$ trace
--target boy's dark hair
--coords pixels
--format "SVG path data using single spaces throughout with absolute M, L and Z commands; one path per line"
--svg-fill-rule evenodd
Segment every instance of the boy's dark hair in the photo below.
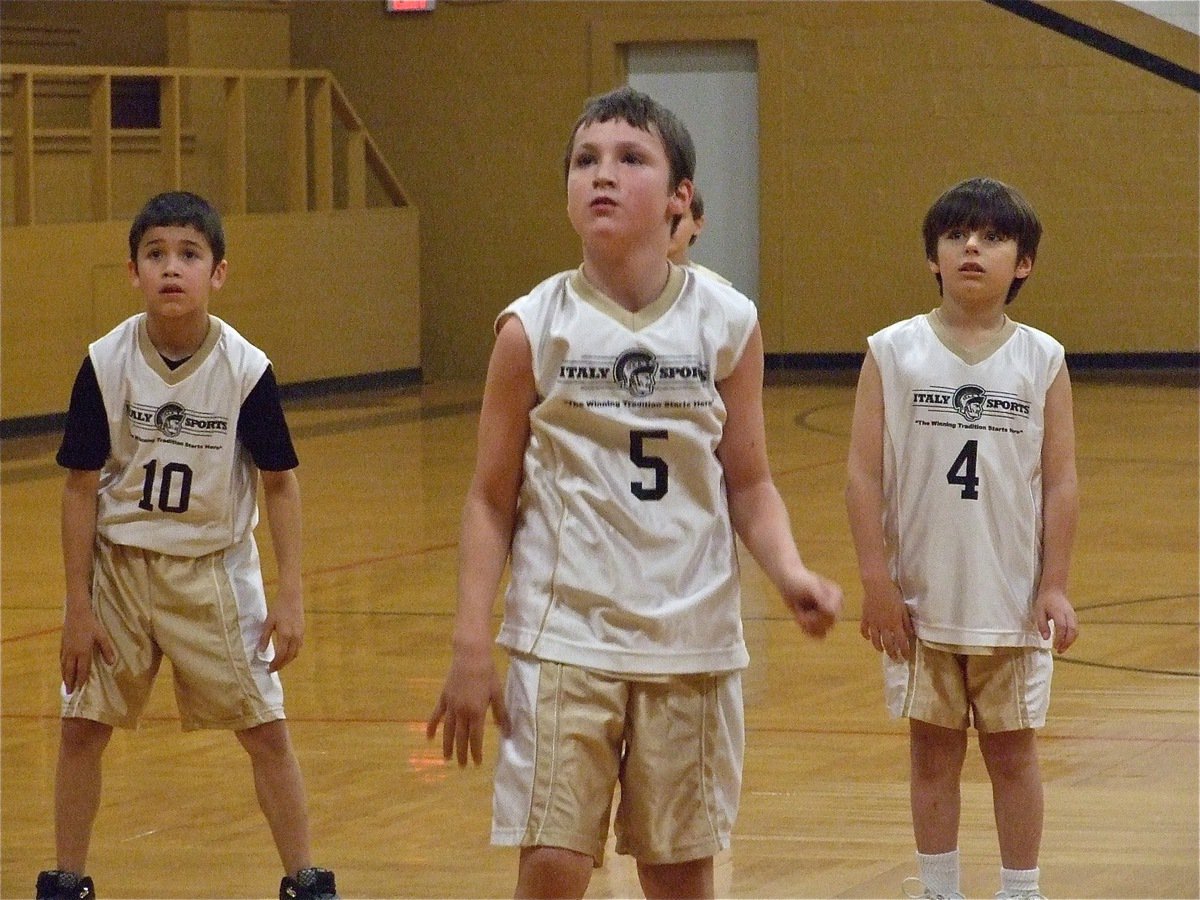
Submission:
M 699 221 L 704 215 L 704 202 L 702 197 L 698 188 L 694 188 L 690 207 L 690 211 L 693 221 Z M 693 233 L 689 240 L 689 246 L 694 245 L 699 235 L 697 233 Z M 678 222 L 674 223 L 672 233 L 677 226 Z
M 944 192 L 928 211 L 922 225 L 926 256 L 931 262 L 937 262 L 938 239 L 954 228 L 974 229 L 988 227 L 995 229 L 1001 236 L 1016 240 L 1018 260 L 1028 258 L 1031 264 L 1035 259 L 1042 232 L 1040 220 L 1030 203 L 1015 189 L 995 179 L 984 177 L 977 177 L 963 181 Z M 1025 280 L 1022 276 L 1012 281 L 1005 303 L 1011 303 Z M 940 292 L 942 288 L 941 275 L 935 275 Z
M 583 111 L 571 130 L 564 156 L 564 178 L 569 174 L 575 137 L 580 128 L 595 123 L 601 123 L 617 119 L 648 132 L 654 126 L 663 142 L 670 167 L 670 187 L 673 191 L 683 179 L 694 180 L 696 161 L 695 147 L 687 128 L 673 112 L 646 94 L 626 85 L 607 93 L 590 98 L 586 103 Z
M 133 221 L 129 234 L 130 259 L 136 264 L 138 247 L 143 236 L 152 227 L 191 226 L 203 234 L 212 250 L 214 266 L 225 258 L 225 239 L 221 219 L 215 208 L 204 198 L 194 193 L 183 191 L 172 191 L 158 194 L 146 202 Z

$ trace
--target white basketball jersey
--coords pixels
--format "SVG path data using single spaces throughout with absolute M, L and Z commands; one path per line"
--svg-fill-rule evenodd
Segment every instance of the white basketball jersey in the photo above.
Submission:
M 89 350 L 109 422 L 111 453 L 100 475 L 98 530 L 108 541 L 178 556 L 196 557 L 226 548 L 249 534 L 257 522 L 257 469 L 236 435 L 240 406 L 267 369 L 269 359 L 221 319 L 210 316 L 210 330 L 200 350 L 174 371 L 165 364 L 147 335 L 144 313 L 130 318 L 90 346 Z
M 726 285 L 731 285 L 731 281 L 719 273 L 698 263 L 693 261 L 689 261 L 686 267 L 700 274 L 706 276 Z
M 645 674 L 728 671 L 744 667 L 749 660 L 742 633 L 737 559 L 722 470 L 715 453 L 722 436 L 726 410 L 715 385 L 735 368 L 756 323 L 756 307 L 738 291 L 674 266 L 666 289 L 657 301 L 637 314 L 628 312 L 590 286 L 580 271 L 554 275 L 501 313 L 496 326 L 511 314 L 519 318 L 530 341 L 539 403 L 533 408 L 500 643 L 516 652 L 611 672 Z
M 950 349 L 925 314 L 890 326 L 869 338 L 869 345 L 882 377 L 885 421 L 884 438 L 885 528 L 893 574 L 909 606 L 918 636 L 925 641 L 966 646 L 1047 646 L 1030 618 L 1041 567 L 1042 489 L 1041 465 L 1045 395 L 1063 363 L 1064 349 L 1054 338 L 1026 325 L 1009 323 L 1007 336 L 995 350 L 972 365 Z

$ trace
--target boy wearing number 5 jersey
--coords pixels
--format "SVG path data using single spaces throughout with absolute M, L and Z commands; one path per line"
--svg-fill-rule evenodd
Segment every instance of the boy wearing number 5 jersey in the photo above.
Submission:
M 62 538 L 67 579 L 61 658 L 64 701 L 56 793 L 57 867 L 38 876 L 38 898 L 91 897 L 95 887 L 83 871 L 99 801 L 101 757 L 115 727 L 136 728 L 164 654 L 171 661 L 183 729 L 231 729 L 250 757 L 257 795 L 283 864 L 281 898 L 336 897 L 332 872 L 312 867 L 304 785 L 286 726 L 279 669 L 296 657 L 303 641 L 300 493 L 294 469 L 298 465 L 268 357 L 208 311 L 209 295 L 223 285 L 228 267 L 221 218 L 202 197 L 181 191 L 152 197 L 135 218 L 129 236 L 131 282 L 144 298 L 145 309 L 93 343 L 76 379 L 57 462 L 69 470 L 64 491 Z M 254 535 L 260 474 L 279 574 L 278 596 L 268 611 Z
M 871 336 L 857 390 L 849 457 L 848 508 L 864 591 L 861 633 L 883 654 L 885 693 L 890 713 L 910 719 L 912 813 L 923 896 L 959 897 L 959 782 L 970 724 L 974 724 L 992 785 L 1004 897 L 1040 896 L 1038 863 L 1044 805 L 1033 730 L 1046 722 L 1053 648 L 1064 652 L 1077 638 L 1078 624 L 1065 589 L 1078 508 L 1070 382 L 1061 345 L 1047 334 L 1008 319 L 1004 311 L 1032 270 L 1042 229 L 1034 211 L 1017 191 L 993 179 L 975 178 L 950 188 L 930 209 L 923 224 L 927 258 L 941 291 L 941 304 L 931 312 L 893 325 Z
M 713 855 L 728 845 L 740 788 L 743 736 L 740 673 L 748 659 L 741 628 L 735 531 L 769 576 L 802 629 L 820 637 L 840 613 L 841 590 L 803 565 L 767 464 L 762 396 L 763 349 L 753 304 L 739 292 L 669 262 L 670 232 L 691 201 L 695 156 L 690 136 L 677 117 L 643 93 L 623 88 L 590 100 L 571 133 L 565 160 L 567 214 L 582 243 L 582 267 L 551 277 L 500 312 L 479 422 L 476 467 L 462 518 L 458 606 L 450 671 L 427 728 L 431 738 L 443 724 L 443 754 L 481 762 L 484 718 L 490 706 L 502 732 L 493 803 L 493 843 L 520 847 L 517 897 L 582 897 L 603 854 L 615 788 L 621 786 L 616 818 L 617 852 L 633 856 L 647 897 L 713 897 Z M 510 652 L 507 686 L 503 691 L 492 661 L 492 607 L 507 560 L 512 562 L 498 642 Z

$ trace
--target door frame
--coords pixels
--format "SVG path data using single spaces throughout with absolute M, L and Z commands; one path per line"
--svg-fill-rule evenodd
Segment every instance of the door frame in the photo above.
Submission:
M 632 44 L 657 43 L 751 42 L 755 48 L 758 69 L 759 293 L 758 306 L 766 353 L 773 352 L 786 329 L 782 323 L 780 299 L 784 292 L 784 247 L 791 210 L 786 142 L 778 138 L 786 103 L 785 42 L 777 21 L 761 15 L 665 16 L 630 17 L 627 13 L 620 16 L 599 15 L 589 22 L 590 40 L 589 88 L 592 95 L 626 84 L 628 77 L 625 48 Z

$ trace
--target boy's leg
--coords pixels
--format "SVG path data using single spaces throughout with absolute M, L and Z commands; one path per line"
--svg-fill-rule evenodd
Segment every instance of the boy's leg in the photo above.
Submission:
M 639 880 L 647 900 L 666 900 L 690 898 L 715 898 L 715 890 L 713 874 L 713 856 L 678 863 L 656 864 L 638 863 Z
M 967 743 L 966 731 L 933 725 L 916 719 L 910 719 L 910 795 L 914 832 L 918 853 L 927 855 L 951 852 L 957 849 L 961 802 L 960 779 Z
M 588 886 L 594 863 L 593 856 L 564 848 L 547 846 L 522 847 L 520 854 L 517 884 L 513 895 L 518 898 L 582 898 Z
M 92 828 L 98 811 L 101 791 L 101 757 L 112 735 L 112 726 L 83 718 L 63 718 L 55 788 L 55 817 L 57 864 L 59 870 L 82 874 L 85 869 Z
M 710 675 L 679 675 L 662 682 L 638 682 L 632 688 L 626 731 L 626 750 L 622 765 L 620 802 L 616 818 L 616 852 L 632 855 L 638 862 L 639 877 L 648 896 L 713 896 L 713 855 L 728 847 L 740 797 L 744 744 L 743 698 L 739 671 Z
M 992 785 L 994 812 L 1002 863 L 1006 869 L 1031 870 L 1037 867 L 1043 824 L 1043 790 L 1038 761 L 1035 731 L 1031 728 L 1010 731 L 979 733 L 980 748 Z
M 285 720 L 278 720 L 235 732 L 237 737 L 251 759 L 258 802 L 267 820 L 278 852 L 287 875 L 294 877 L 300 870 L 311 866 L 309 825 L 303 778 L 291 744 Z
M 564 664 L 514 654 L 510 658 L 504 698 L 513 727 L 500 743 L 494 786 L 492 842 L 498 846 L 521 846 L 515 897 L 583 897 L 594 867 L 602 862 L 619 765 L 628 686 L 622 679 Z

